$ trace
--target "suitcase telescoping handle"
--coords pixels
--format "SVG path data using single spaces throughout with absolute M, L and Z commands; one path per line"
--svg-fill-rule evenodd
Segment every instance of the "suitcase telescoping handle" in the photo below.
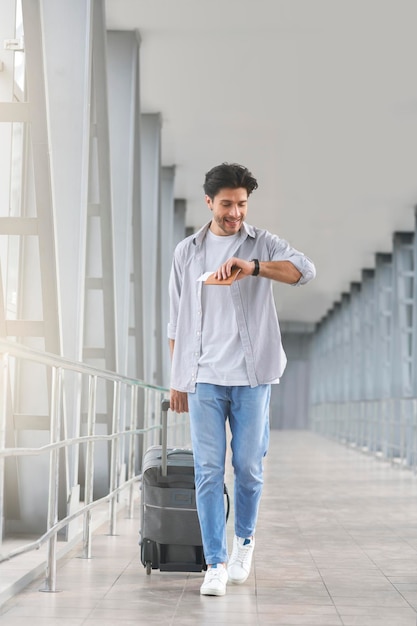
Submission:
M 170 400 L 164 399 L 161 403 L 161 422 L 162 430 L 161 443 L 162 451 L 161 466 L 161 470 L 162 476 L 167 476 L 167 414 L 170 407 Z

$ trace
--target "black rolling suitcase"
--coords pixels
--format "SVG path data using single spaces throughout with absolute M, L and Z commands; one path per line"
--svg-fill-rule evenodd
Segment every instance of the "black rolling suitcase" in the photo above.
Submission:
M 161 405 L 162 417 L 162 445 L 152 446 L 145 452 L 142 469 L 141 534 L 141 561 L 149 575 L 154 568 L 163 571 L 176 571 L 199 572 L 206 568 L 203 551 L 200 527 L 196 508 L 193 455 L 191 450 L 167 448 L 167 413 L 170 404 L 168 400 L 164 400 Z M 225 487 L 227 502 L 227 516 L 230 508 L 229 498 Z

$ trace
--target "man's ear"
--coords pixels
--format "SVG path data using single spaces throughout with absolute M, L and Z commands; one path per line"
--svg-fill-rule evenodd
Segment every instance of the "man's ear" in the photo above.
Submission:
M 212 202 L 211 198 L 207 195 L 205 195 L 205 199 L 206 203 L 211 211 L 212 209 L 213 211 Z

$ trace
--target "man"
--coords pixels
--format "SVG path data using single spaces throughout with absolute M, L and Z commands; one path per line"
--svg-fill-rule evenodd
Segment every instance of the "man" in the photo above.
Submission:
M 249 575 L 255 542 L 254 537 L 263 482 L 263 458 L 267 451 L 269 439 L 269 405 L 271 384 L 278 383 L 286 364 L 272 292 L 272 280 L 299 286 L 315 277 L 315 267 L 309 259 L 276 235 L 246 224 L 248 197 L 257 187 L 257 182 L 247 168 L 238 164 L 223 163 L 206 173 L 204 187 L 206 204 L 212 213 L 212 220 L 196 233 L 179 243 L 174 253 L 170 282 L 170 318 L 168 329 L 172 359 L 170 408 L 177 413 L 189 411 L 192 444 L 195 462 L 196 499 L 207 569 L 200 594 L 224 596 L 227 582 L 243 583 Z M 223 488 L 224 484 L 227 418 L 232 432 L 231 449 L 235 480 L 234 498 L 235 534 L 231 556 L 228 561 Z M 210 270 L 219 284 L 209 285 L 198 279 Z M 223 284 L 235 267 L 241 270 L 230 286 Z

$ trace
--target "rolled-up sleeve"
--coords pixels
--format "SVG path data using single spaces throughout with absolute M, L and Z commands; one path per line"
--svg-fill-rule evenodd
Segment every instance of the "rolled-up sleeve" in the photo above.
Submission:
M 303 285 L 315 278 L 316 274 L 316 269 L 314 264 L 309 258 L 304 255 L 300 255 L 294 259 L 289 259 L 302 275 L 298 281 L 293 286 Z
M 314 263 L 306 256 L 301 252 L 293 247 L 284 239 L 282 239 L 273 234 L 271 244 L 271 260 L 281 261 L 285 260 L 289 261 L 298 269 L 301 274 L 300 279 L 292 286 L 300 286 L 305 284 L 315 278 L 316 274 L 316 269 Z

